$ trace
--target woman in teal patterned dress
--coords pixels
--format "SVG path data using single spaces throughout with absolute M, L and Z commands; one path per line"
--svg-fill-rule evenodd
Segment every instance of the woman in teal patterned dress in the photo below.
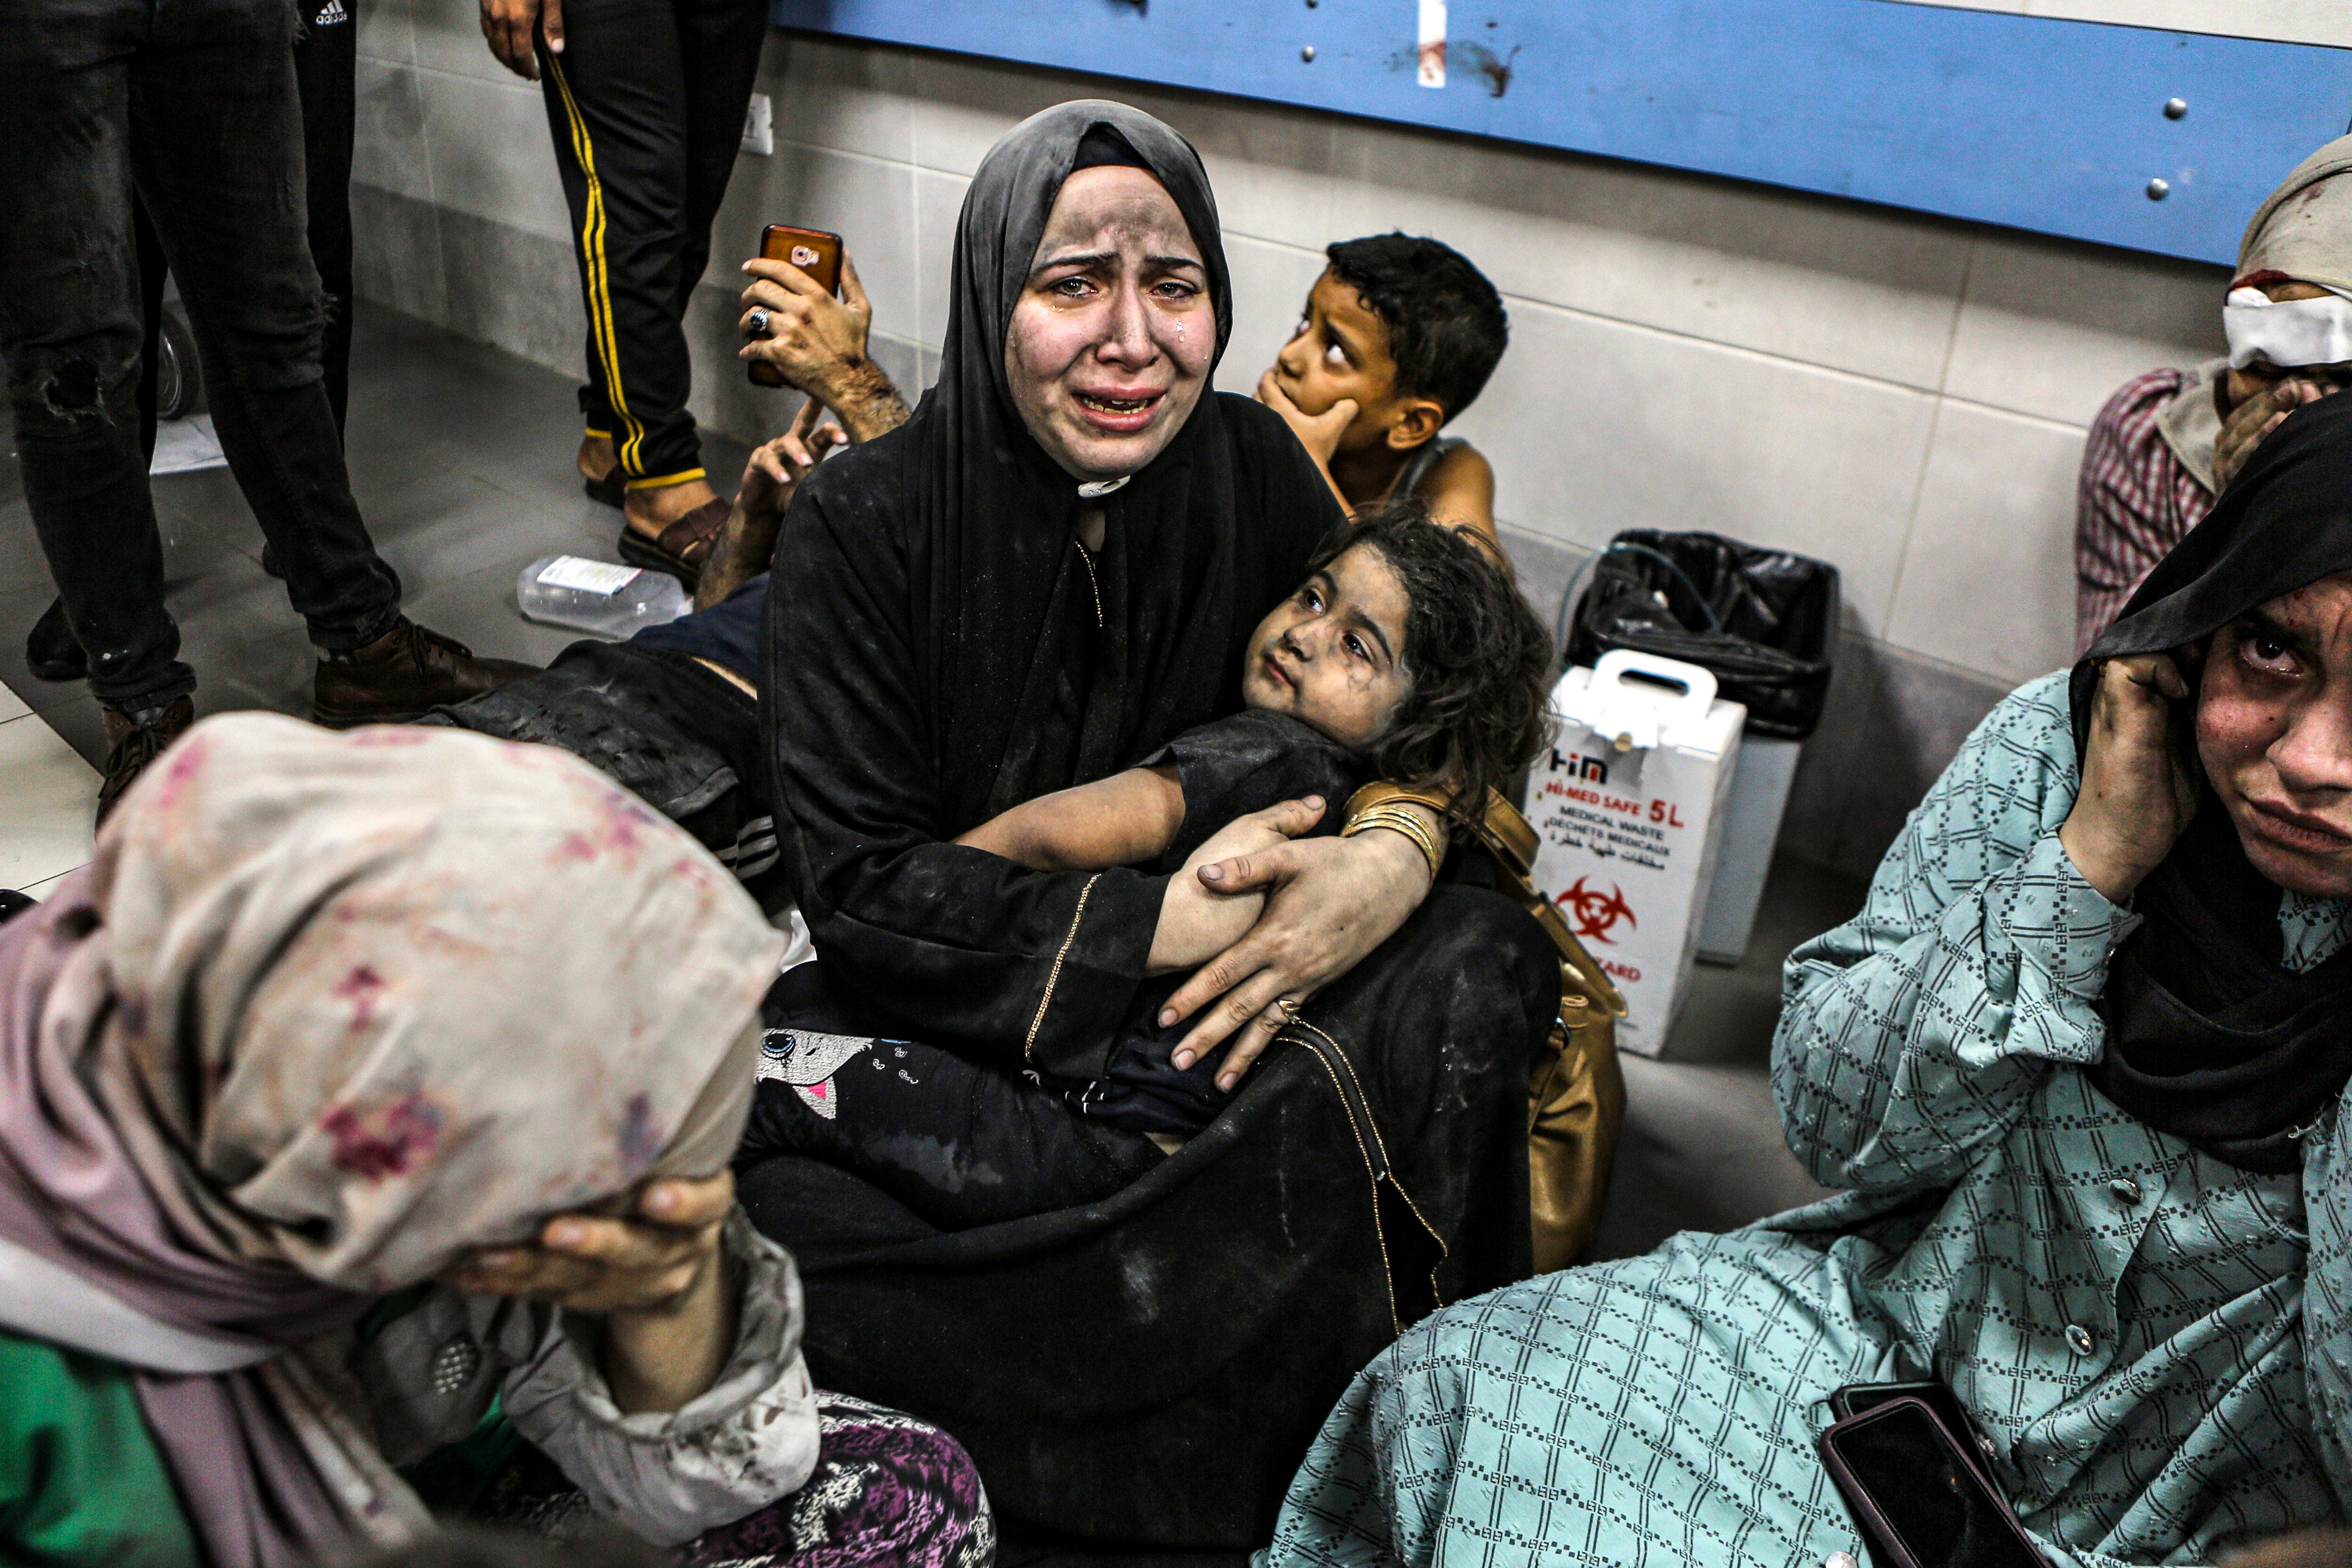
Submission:
M 1839 1197 L 1728 1235 L 1680 1234 L 1649 1256 L 1549 1275 L 1440 1311 L 1370 1364 L 1334 1411 L 1289 1492 L 1266 1564 L 1748 1564 L 1807 1568 L 1863 1546 L 1812 1447 L 1841 1385 L 1936 1376 L 1954 1390 L 1990 1448 L 1996 1479 L 2053 1563 L 2208 1563 L 2234 1542 L 2343 1517 L 2352 1479 L 2352 1122 L 2336 1111 L 2352 1058 L 2352 392 L 2295 413 L 2076 669 L 2022 686 L 1988 716 L 1909 821 L 1856 918 L 1791 955 L 1772 1069 L 1790 1146 Z

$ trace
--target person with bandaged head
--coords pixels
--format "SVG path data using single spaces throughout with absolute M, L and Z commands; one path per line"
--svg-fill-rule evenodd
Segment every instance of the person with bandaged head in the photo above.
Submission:
M 2302 162 L 2257 210 L 2246 229 L 2222 311 L 2230 354 L 2186 370 L 2160 369 L 2129 381 L 2112 396 L 2090 429 L 2079 480 L 2076 534 L 2077 654 L 2098 637 L 2154 565 L 2202 518 L 2249 455 L 2294 408 L 2352 383 L 2352 135 L 2324 145 Z

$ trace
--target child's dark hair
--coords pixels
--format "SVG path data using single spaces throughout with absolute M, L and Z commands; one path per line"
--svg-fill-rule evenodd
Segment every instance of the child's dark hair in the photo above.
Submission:
M 1439 241 L 1396 233 L 1340 241 L 1326 247 L 1331 274 L 1353 289 L 1387 329 L 1390 352 L 1397 366 L 1397 389 L 1402 395 L 1429 398 L 1441 404 L 1448 420 L 1465 411 L 1480 392 L 1508 345 L 1507 318 L 1497 289 L 1469 260 Z
M 1321 571 L 1348 549 L 1364 545 L 1377 550 L 1396 574 L 1409 600 L 1401 664 L 1411 685 L 1368 758 L 1375 776 L 1402 783 L 1454 786 L 1455 814 L 1467 820 L 1483 812 L 1486 794 L 1545 751 L 1552 733 L 1547 695 L 1553 655 L 1549 635 L 1520 594 L 1508 569 L 1468 535 L 1435 522 L 1420 502 L 1402 499 L 1335 530 L 1317 548 L 1309 570 Z

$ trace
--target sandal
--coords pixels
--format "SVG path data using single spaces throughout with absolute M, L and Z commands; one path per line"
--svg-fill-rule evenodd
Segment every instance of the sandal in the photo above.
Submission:
M 616 507 L 624 506 L 625 491 L 625 477 L 619 465 L 615 465 L 602 479 L 583 477 L 583 488 L 589 498 L 601 504 Z
M 731 514 L 731 503 L 717 497 L 672 522 L 653 540 L 625 522 L 617 546 L 621 559 L 626 563 L 676 576 L 690 591 L 698 586 L 702 567 Z

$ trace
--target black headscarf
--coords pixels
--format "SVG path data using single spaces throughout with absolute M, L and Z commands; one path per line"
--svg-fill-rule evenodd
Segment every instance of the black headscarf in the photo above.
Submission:
M 2302 974 L 2285 968 L 2277 917 L 2281 890 L 2256 873 L 2200 769 L 2201 799 L 2193 823 L 2138 891 L 2134 904 L 2145 921 L 2116 953 L 2100 1005 L 2109 1029 L 2105 1056 L 2091 1076 L 2123 1109 L 2240 1168 L 2281 1174 L 2301 1168 L 2299 1133 L 2313 1124 L 2352 1078 L 2352 947 Z M 2332 574 L 2352 570 L 2352 392 L 2299 409 L 2258 448 L 2206 519 L 2161 561 L 2072 673 L 2071 706 L 2078 755 L 2083 755 L 2102 663 L 2118 656 L 2195 648 L 2256 607 Z M 2177 732 L 2189 743 L 2185 710 Z
M 1205 267 L 1220 358 L 1232 329 L 1231 287 L 1213 198 L 1194 149 L 1158 120 L 1114 102 L 1082 99 L 1035 114 L 998 143 L 977 172 L 960 217 L 950 313 L 940 380 L 905 430 L 908 494 L 930 549 L 928 580 L 915 582 L 917 619 L 936 628 L 919 653 L 937 722 L 938 764 L 948 820 L 958 831 L 1041 792 L 1106 774 L 1177 731 L 1217 715 L 1212 694 L 1262 608 L 1236 575 L 1234 456 L 1220 401 L 1206 391 L 1187 423 L 1151 465 L 1108 497 L 1105 545 L 1091 566 L 1072 544 L 1079 486 L 1026 433 L 1004 367 L 1006 335 L 1056 195 L 1075 167 L 1117 161 L 1143 167 L 1162 183 L 1186 221 Z M 1070 636 L 1091 623 L 1097 586 L 1103 619 L 1073 721 L 1058 716 Z

